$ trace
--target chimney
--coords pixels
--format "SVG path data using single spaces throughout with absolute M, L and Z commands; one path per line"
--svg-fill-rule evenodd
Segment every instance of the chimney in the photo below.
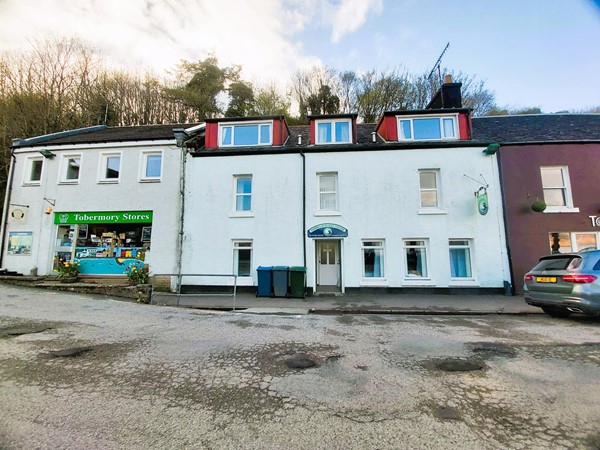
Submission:
M 436 93 L 425 109 L 439 109 L 458 108 L 462 108 L 462 102 L 461 89 L 462 83 L 453 83 L 451 75 L 446 75 L 444 78 L 444 83 Z

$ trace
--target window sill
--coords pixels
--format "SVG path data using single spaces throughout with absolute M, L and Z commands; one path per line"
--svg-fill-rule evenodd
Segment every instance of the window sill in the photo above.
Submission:
M 405 286 L 418 286 L 420 285 L 425 286 L 429 286 L 434 285 L 433 281 L 429 278 L 420 278 L 414 277 L 416 278 L 404 278 L 403 283 L 401 283 Z
M 233 212 L 229 214 L 230 219 L 231 218 L 252 218 L 254 217 L 254 213 L 252 212 Z
M 25 187 L 34 186 L 41 186 L 41 182 L 24 182 L 22 185 Z
M 333 216 L 341 216 L 341 213 L 338 211 L 318 211 L 314 213 L 314 216 L 318 217 Z
M 161 179 L 157 178 L 158 179 L 140 179 L 139 182 L 142 183 L 157 183 L 161 182 Z
M 75 185 L 79 184 L 79 180 L 71 180 L 67 181 L 63 180 L 64 181 L 59 181 L 58 185 Z
M 421 208 L 417 211 L 419 215 L 445 215 L 447 214 L 447 210 L 436 208 Z
M 360 286 L 364 286 L 375 287 L 373 286 L 382 287 L 389 287 L 389 285 L 388 281 L 384 278 L 363 278 L 360 283 Z
M 542 212 L 547 213 L 578 213 L 580 212 L 579 208 L 575 207 L 555 207 L 549 206 Z
M 120 182 L 117 178 L 116 180 L 98 180 L 98 184 L 118 184 Z

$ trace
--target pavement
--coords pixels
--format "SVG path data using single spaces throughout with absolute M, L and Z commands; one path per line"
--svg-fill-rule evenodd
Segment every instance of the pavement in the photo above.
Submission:
M 185 307 L 212 310 L 232 310 L 255 314 L 288 314 L 299 315 L 312 313 L 323 314 L 409 314 L 432 315 L 532 314 L 542 313 L 541 309 L 527 305 L 522 296 L 484 295 L 406 294 L 351 294 L 340 296 L 315 296 L 304 298 L 281 298 L 257 297 L 253 294 L 242 293 L 235 296 L 187 294 L 181 295 L 158 292 L 153 292 L 151 304 Z

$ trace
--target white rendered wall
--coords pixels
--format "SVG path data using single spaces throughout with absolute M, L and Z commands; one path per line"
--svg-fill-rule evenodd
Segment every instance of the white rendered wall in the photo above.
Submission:
M 6 240 L 10 231 L 33 231 L 33 243 L 31 255 L 7 255 L 5 244 L 2 267 L 28 275 L 35 266 L 40 274 L 51 274 L 57 228 L 54 222 L 54 212 L 72 211 L 123 211 L 152 210 L 153 214 L 151 249 L 147 259 L 152 273 L 176 273 L 177 255 L 177 237 L 180 218 L 180 197 L 181 149 L 164 141 L 160 144 L 152 143 L 113 144 L 74 146 L 45 146 L 16 150 L 16 159 L 10 204 L 28 205 L 26 223 L 16 223 L 9 217 L 6 229 Z M 163 150 L 162 177 L 160 182 L 139 182 L 141 162 L 141 152 Z M 98 184 L 98 169 L 102 153 L 121 152 L 121 173 L 119 183 Z M 52 159 L 44 159 L 41 185 L 25 185 L 25 164 L 27 156 L 38 156 L 41 148 L 51 150 L 56 156 Z M 81 154 L 79 184 L 59 184 L 59 168 L 63 154 Z M 44 212 L 51 205 L 42 199 L 45 197 L 55 202 L 52 215 Z
M 302 230 L 302 157 L 297 154 L 189 158 L 186 184 L 184 273 L 233 273 L 233 239 L 249 239 L 253 241 L 252 279 L 240 281 L 256 284 L 256 268 L 260 266 L 283 265 L 303 265 L 303 238 L 308 228 L 321 223 L 335 223 L 348 228 L 348 237 L 342 239 L 342 278 L 344 287 L 377 286 L 403 287 L 410 286 L 447 287 L 451 286 L 482 287 L 502 287 L 504 280 L 509 280 L 499 181 L 495 156 L 485 156 L 480 148 L 465 147 L 437 149 L 316 153 L 306 153 L 306 228 Z M 419 214 L 419 169 L 439 169 L 441 174 L 442 214 Z M 403 239 L 424 239 L 428 240 L 429 280 L 406 279 Z M 473 280 L 451 280 L 448 247 L 448 239 L 471 239 Z M 385 243 L 385 279 L 362 279 L 362 239 L 383 239 Z M 318 192 L 317 172 L 337 172 L 339 212 L 325 215 L 317 212 Z M 234 216 L 234 175 L 252 175 L 252 217 L 238 217 Z M 481 186 L 470 177 L 487 183 L 490 209 L 486 216 L 478 214 L 474 193 Z M 308 286 L 315 287 L 315 239 L 306 238 Z M 222 280 L 214 279 L 196 284 L 222 284 Z M 189 278 L 184 284 L 196 283 Z

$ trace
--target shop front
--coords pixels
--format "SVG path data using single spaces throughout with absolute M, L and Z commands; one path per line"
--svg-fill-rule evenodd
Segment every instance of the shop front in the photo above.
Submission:
M 134 266 L 139 269 L 147 265 L 151 244 L 153 211 L 98 211 L 94 212 L 55 212 L 54 223 L 57 227 L 53 263 L 54 271 L 60 263 L 75 261 L 80 264 L 79 272 L 83 275 L 125 275 L 128 267 Z

